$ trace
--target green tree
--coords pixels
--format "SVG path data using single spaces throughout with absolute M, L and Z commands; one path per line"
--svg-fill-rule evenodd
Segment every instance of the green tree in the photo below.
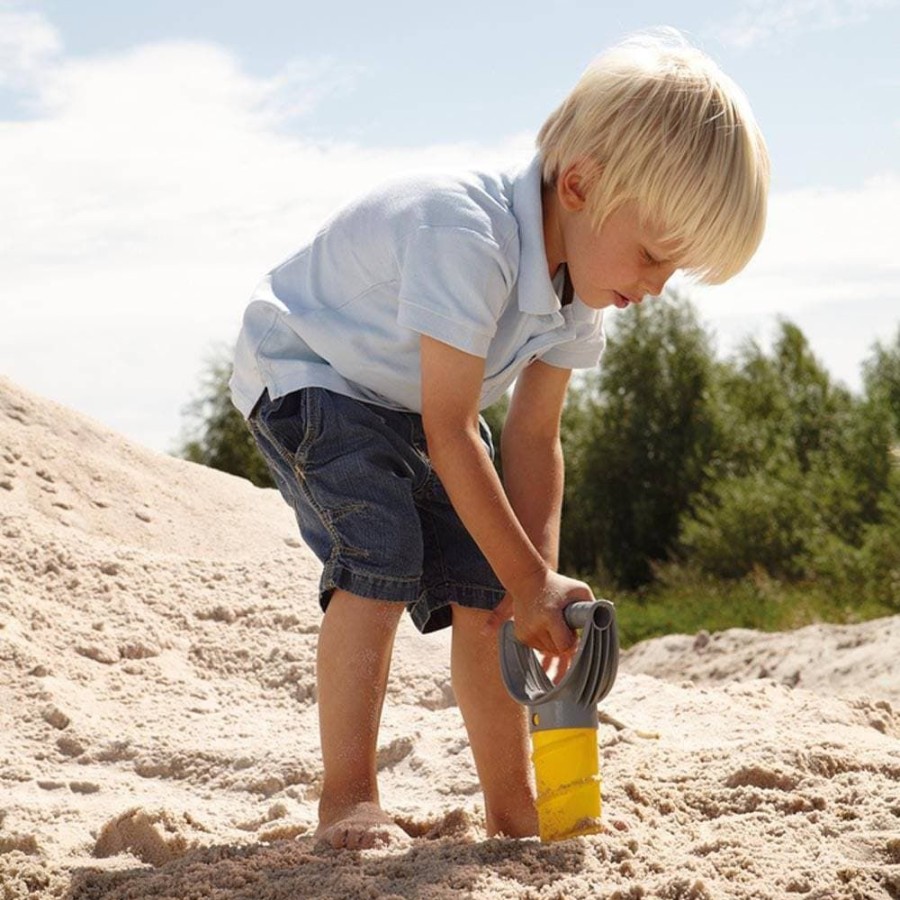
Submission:
M 232 404 L 228 385 L 232 370 L 231 353 L 220 349 L 206 364 L 198 394 L 189 402 L 184 411 L 186 434 L 175 454 L 180 457 L 248 479 L 257 486 L 272 487 L 273 482 L 267 467 L 242 416 Z
M 900 469 L 894 468 L 889 475 L 888 484 L 879 501 L 879 521 L 865 526 L 858 546 L 842 541 L 834 535 L 827 535 L 814 549 L 814 563 L 817 580 L 826 586 L 836 608 L 850 610 L 865 618 L 900 612 Z
M 654 562 L 667 559 L 679 535 L 679 522 L 701 484 L 718 439 L 711 390 L 714 361 L 709 336 L 688 299 L 671 294 L 659 301 L 640 306 L 617 318 L 601 367 L 574 386 L 564 417 L 565 451 L 569 462 L 563 527 L 562 566 L 587 573 L 603 569 L 622 586 L 634 586 L 651 581 Z
M 817 577 L 824 557 L 844 546 L 859 546 L 867 526 L 880 520 L 880 499 L 888 483 L 890 424 L 884 405 L 856 396 L 833 382 L 797 326 L 783 321 L 770 354 L 748 341 L 734 360 L 719 366 L 716 390 L 722 441 L 702 497 L 683 522 L 682 547 L 684 557 L 717 577 L 740 577 L 758 567 L 778 578 Z
M 810 525 L 810 508 L 803 475 L 796 463 L 783 462 L 776 467 L 760 468 L 745 475 L 721 478 L 711 486 L 690 516 L 685 516 L 681 537 L 682 552 L 691 564 L 718 578 L 739 578 L 759 568 L 776 577 L 794 577 L 800 575 L 808 546 L 806 540 Z
M 870 356 L 863 364 L 863 376 L 867 396 L 874 402 L 881 404 L 890 412 L 892 423 L 894 441 L 900 440 L 900 329 L 899 327 L 893 342 L 885 344 L 880 342 L 875 345 Z
M 853 545 L 859 544 L 868 525 L 879 522 L 882 517 L 882 499 L 889 483 L 891 472 L 891 424 L 889 411 L 880 402 L 865 397 L 851 399 L 846 408 L 829 423 L 832 430 L 822 451 L 813 458 L 808 473 L 809 493 L 813 497 L 814 525 L 819 532 L 828 532 Z
M 861 549 L 862 566 L 864 575 L 866 599 L 874 606 L 886 607 L 889 612 L 900 612 L 900 470 L 895 468 L 891 473 L 887 487 L 881 498 L 881 522 L 866 529 Z
M 565 464 L 565 486 L 560 539 L 560 562 L 563 570 L 571 570 L 606 581 L 608 576 L 603 563 L 600 543 L 602 535 L 595 522 L 596 506 L 590 481 L 591 475 L 590 468 L 595 455 L 592 446 L 595 428 L 594 418 L 599 404 L 596 376 L 575 373 L 570 384 L 561 421 L 561 439 Z
M 747 341 L 732 360 L 720 365 L 717 370 L 717 405 L 723 426 L 719 462 L 723 464 L 722 474 L 744 475 L 770 464 L 773 457 L 795 462 L 804 473 L 808 470 L 816 454 L 827 447 L 836 435 L 834 425 L 851 407 L 851 396 L 846 390 L 833 384 L 827 371 L 813 354 L 802 331 L 792 323 L 782 320 L 771 353 L 766 353 L 756 341 Z

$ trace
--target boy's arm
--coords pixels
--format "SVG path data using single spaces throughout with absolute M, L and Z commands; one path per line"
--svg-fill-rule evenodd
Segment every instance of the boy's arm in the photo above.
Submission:
M 505 491 L 517 516 L 531 540 L 549 567 L 555 570 L 558 566 L 559 540 L 564 478 L 564 464 L 560 439 L 560 420 L 571 371 L 548 365 L 539 360 L 532 363 L 519 375 L 502 433 L 502 455 Z
M 557 574 L 544 558 L 517 517 L 481 441 L 478 426 L 478 406 L 484 375 L 484 360 L 423 335 L 421 346 L 423 420 L 432 462 L 458 514 L 512 597 L 517 636 L 526 643 L 546 653 L 557 655 L 565 653 L 573 644 L 574 636 L 564 623 L 560 610 L 574 600 L 591 599 L 590 589 L 584 584 Z

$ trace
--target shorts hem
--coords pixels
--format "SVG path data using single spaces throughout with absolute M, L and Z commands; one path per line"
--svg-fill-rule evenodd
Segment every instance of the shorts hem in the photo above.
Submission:
M 449 609 L 451 603 L 488 612 L 496 608 L 506 594 L 505 589 L 479 585 L 445 582 L 422 591 L 420 579 L 379 576 L 356 572 L 341 563 L 326 563 L 320 582 L 319 600 L 322 611 L 326 611 L 335 590 L 340 589 L 368 599 L 404 604 L 418 630 L 423 634 L 447 628 L 452 623 L 452 615 Z
M 370 599 L 409 604 L 417 601 L 420 591 L 420 579 L 415 577 L 405 578 L 373 575 L 354 571 L 343 564 L 329 561 L 325 563 L 320 582 L 320 604 L 324 612 L 334 590 L 339 589 Z
M 451 602 L 463 607 L 489 612 L 496 608 L 506 594 L 505 590 L 482 586 L 446 582 L 429 589 L 426 595 L 407 607 L 412 620 L 419 631 L 424 634 L 440 630 L 452 625 L 452 613 L 449 609 Z

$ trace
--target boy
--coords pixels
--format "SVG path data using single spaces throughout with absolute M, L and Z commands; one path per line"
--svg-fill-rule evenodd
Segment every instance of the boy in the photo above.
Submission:
M 248 307 L 236 352 L 232 390 L 310 547 L 324 563 L 320 594 L 324 617 L 318 644 L 317 675 L 324 774 L 317 837 L 332 847 L 362 848 L 404 837 L 379 804 L 374 755 L 395 629 L 404 606 L 423 633 L 452 624 L 451 676 L 483 789 L 487 833 L 526 836 L 537 832 L 524 711 L 507 696 L 499 672 L 495 628 L 511 614 L 520 639 L 564 664 L 574 642 L 560 612 L 568 603 L 592 597 L 588 585 L 556 573 L 563 472 L 558 426 L 571 369 L 596 366 L 603 348 L 602 310 L 626 307 L 658 293 L 677 267 L 717 284 L 737 273 L 752 256 L 763 234 L 769 165 L 764 142 L 742 92 L 705 56 L 671 33 L 633 38 L 599 57 L 538 134 L 538 157 L 523 172 L 403 179 L 372 193 L 337 214 L 308 245 L 266 276 Z M 490 438 L 478 413 L 516 382 L 503 434 L 503 486 L 492 467 Z

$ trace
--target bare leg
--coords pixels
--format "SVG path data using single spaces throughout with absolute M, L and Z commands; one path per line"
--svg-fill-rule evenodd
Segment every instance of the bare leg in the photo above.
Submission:
M 500 673 L 497 636 L 481 634 L 488 613 L 454 605 L 451 667 L 454 692 L 465 722 L 485 800 L 486 827 L 489 835 L 502 834 L 512 837 L 523 837 L 538 834 L 538 825 L 531 774 L 530 753 L 526 711 L 508 695 Z
M 319 805 L 319 824 L 316 835 L 321 843 L 337 848 L 360 849 L 407 839 L 406 834 L 381 810 L 376 777 L 376 747 L 396 627 L 404 608 L 403 604 L 369 600 L 338 589 L 334 594 L 324 617 L 318 643 L 317 676 L 320 734 L 324 767 L 324 783 Z

